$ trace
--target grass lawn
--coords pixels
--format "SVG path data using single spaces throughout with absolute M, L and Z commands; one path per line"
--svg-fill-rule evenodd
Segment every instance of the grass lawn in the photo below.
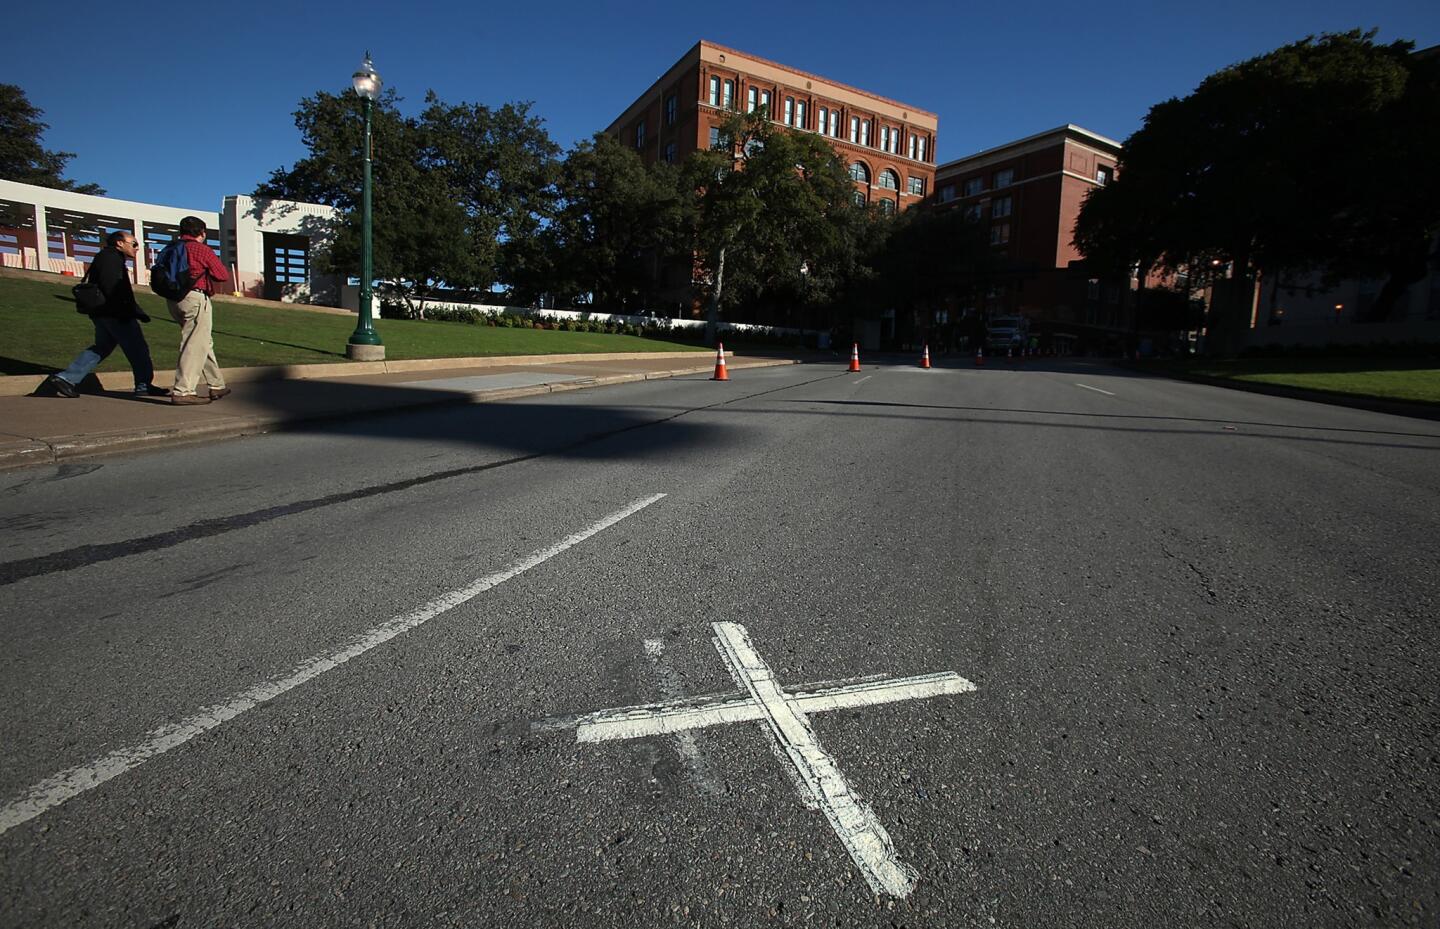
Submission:
M 1414 359 L 1315 358 L 1311 359 L 1243 359 L 1225 362 L 1205 361 L 1157 362 L 1147 366 L 1161 374 L 1170 371 L 1211 377 L 1294 387 L 1351 395 L 1415 401 L 1440 404 L 1440 370 L 1433 361 Z
M 700 346 L 621 335 L 501 328 L 454 323 L 386 319 L 374 321 L 390 359 L 619 352 L 710 351 Z M 355 325 L 354 317 L 251 305 L 216 303 L 214 331 L 215 352 L 223 368 L 300 363 L 346 363 L 345 344 Z M 0 277 L 0 375 L 45 374 L 64 368 L 91 340 L 94 330 L 88 318 L 76 312 L 69 290 L 75 281 L 55 283 Z M 157 370 L 175 367 L 179 327 L 170 317 L 163 300 L 142 287 L 136 298 L 153 320 L 144 329 Z M 101 372 L 129 370 L 123 355 L 118 349 L 100 367 Z

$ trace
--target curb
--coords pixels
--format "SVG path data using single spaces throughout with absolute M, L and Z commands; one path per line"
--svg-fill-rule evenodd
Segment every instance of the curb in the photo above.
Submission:
M 500 367 L 555 364 L 578 362 L 649 360 L 664 358 L 713 357 L 707 352 L 638 352 L 537 355 L 411 359 L 365 362 L 361 361 L 221 368 L 227 383 L 249 383 L 257 381 L 323 379 L 443 370 L 460 370 L 477 367 Z M 28 396 L 44 379 L 44 375 L 0 375 L 0 397 Z M 94 374 L 104 389 L 119 391 L 133 387 L 133 376 L 128 370 Z M 174 372 L 157 371 L 152 383 L 159 387 L 172 387 Z
M 340 421 L 410 409 L 501 401 L 531 396 L 705 373 L 713 369 L 709 365 L 664 371 L 603 375 L 578 381 L 437 395 L 417 393 L 415 401 L 377 409 L 362 409 L 287 416 L 241 416 L 195 424 L 37 439 L 19 439 L 11 445 L 0 445 L 0 471 L 92 457 L 276 432 L 304 425 Z M 737 369 L 803 364 L 797 359 L 764 359 L 736 363 Z

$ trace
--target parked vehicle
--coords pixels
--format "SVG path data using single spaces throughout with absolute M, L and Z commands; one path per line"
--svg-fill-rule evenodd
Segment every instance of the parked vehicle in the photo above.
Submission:
M 986 332 L 986 350 L 992 353 L 1001 353 L 1012 349 L 1018 353 L 1026 344 L 1029 334 L 1029 321 L 1024 317 L 995 317 L 990 320 Z

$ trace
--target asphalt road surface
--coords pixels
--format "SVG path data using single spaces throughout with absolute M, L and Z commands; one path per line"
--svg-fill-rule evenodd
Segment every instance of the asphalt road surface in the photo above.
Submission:
M 1098 364 L 1009 368 L 811 365 L 736 372 L 727 384 L 695 377 L 365 419 L 318 429 L 0 474 L 0 924 L 6 927 L 477 926 L 1434 926 L 1440 923 L 1440 648 L 1440 424 L 1134 376 Z

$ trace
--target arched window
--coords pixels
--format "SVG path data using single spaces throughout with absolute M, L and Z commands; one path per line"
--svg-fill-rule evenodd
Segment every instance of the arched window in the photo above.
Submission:
M 879 186 L 886 189 L 895 190 L 899 190 L 899 180 L 897 175 L 892 171 L 887 169 L 880 174 L 879 179 Z
M 882 198 L 878 202 L 881 212 L 886 215 L 893 215 L 896 211 L 896 205 L 893 200 L 886 198 Z
M 864 163 L 857 161 L 850 166 L 850 175 L 854 181 L 864 183 L 868 183 L 870 179 L 870 171 Z

